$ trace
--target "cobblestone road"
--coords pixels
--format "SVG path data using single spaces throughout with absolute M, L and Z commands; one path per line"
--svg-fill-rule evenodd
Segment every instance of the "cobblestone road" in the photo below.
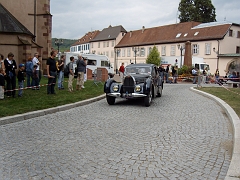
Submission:
M 155 99 L 150 107 L 145 107 L 138 101 L 129 101 L 118 100 L 114 106 L 109 106 L 105 99 L 94 103 L 59 113 L 44 116 L 8 125 L 0 126 L 0 179 L 6 180 L 10 179 L 17 180 L 64 179 L 113 180 L 118 179 L 131 180 L 135 179 L 139 180 L 178 179 L 224 179 L 230 163 L 232 147 L 232 133 L 231 124 L 221 108 L 214 102 L 189 90 L 190 85 L 166 85 L 161 98 Z

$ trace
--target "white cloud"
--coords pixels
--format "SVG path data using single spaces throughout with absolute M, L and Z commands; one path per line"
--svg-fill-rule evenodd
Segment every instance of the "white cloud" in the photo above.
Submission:
M 111 26 L 122 25 L 127 31 L 141 29 L 143 25 L 147 28 L 176 23 L 177 17 L 177 13 L 180 0 L 163 0 L 159 1 L 153 0 L 121 0 L 123 1 L 115 0 L 99 0 L 95 1 L 89 0 L 72 0 L 68 1 L 62 0 L 51 0 L 51 13 L 53 16 L 53 27 L 52 37 L 60 38 L 77 39 L 81 37 L 87 32 L 95 30 L 101 30 L 108 27 L 111 23 Z M 236 23 L 240 23 L 240 15 L 239 10 L 240 4 L 240 0 L 212 0 L 212 3 L 216 9 L 217 21 L 223 21 L 226 17 L 226 20 Z

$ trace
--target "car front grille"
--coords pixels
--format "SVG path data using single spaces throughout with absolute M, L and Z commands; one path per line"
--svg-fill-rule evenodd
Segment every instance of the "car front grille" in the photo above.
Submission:
M 123 92 L 126 93 L 126 92 L 129 93 L 133 93 L 134 92 L 135 84 L 135 83 L 132 77 L 130 76 L 126 76 L 123 83 Z

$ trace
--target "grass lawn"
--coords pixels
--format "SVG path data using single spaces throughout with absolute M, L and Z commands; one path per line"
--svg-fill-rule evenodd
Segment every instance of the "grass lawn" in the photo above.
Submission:
M 230 105 L 234 110 L 239 117 L 240 117 L 240 88 L 231 88 L 228 90 L 224 89 L 226 88 L 214 87 L 204 87 L 202 88 L 197 88 L 197 89 L 208 93 L 216 96 L 217 97 L 218 97 Z
M 73 83 L 74 91 L 75 92 L 70 93 L 67 88 L 68 84 L 67 82 L 67 78 L 64 79 L 64 90 L 58 90 L 57 86 L 56 84 L 55 89 L 56 95 L 48 95 L 47 92 L 47 78 L 43 77 L 40 83 L 40 85 L 45 85 L 39 89 L 41 90 L 37 90 L 27 89 L 23 91 L 23 95 L 22 97 L 18 97 L 18 91 L 16 91 L 16 98 L 11 98 L 13 97 L 7 98 L 5 95 L 5 99 L 0 101 L 0 117 L 10 116 L 13 115 L 20 114 L 32 111 L 44 109 L 58 106 L 76 102 L 80 101 L 94 97 L 104 94 L 103 87 L 104 82 L 95 85 L 92 80 L 90 80 L 84 83 L 85 89 L 77 91 L 76 90 L 76 80 L 75 78 Z

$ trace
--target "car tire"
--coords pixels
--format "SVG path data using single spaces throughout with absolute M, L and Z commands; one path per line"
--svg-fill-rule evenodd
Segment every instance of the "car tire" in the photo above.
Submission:
M 152 90 L 150 90 L 149 94 L 145 97 L 144 98 L 144 105 L 147 107 L 149 107 L 151 103 L 152 99 Z
M 109 96 L 106 95 L 106 98 L 109 105 L 114 105 L 115 103 L 115 97 Z

